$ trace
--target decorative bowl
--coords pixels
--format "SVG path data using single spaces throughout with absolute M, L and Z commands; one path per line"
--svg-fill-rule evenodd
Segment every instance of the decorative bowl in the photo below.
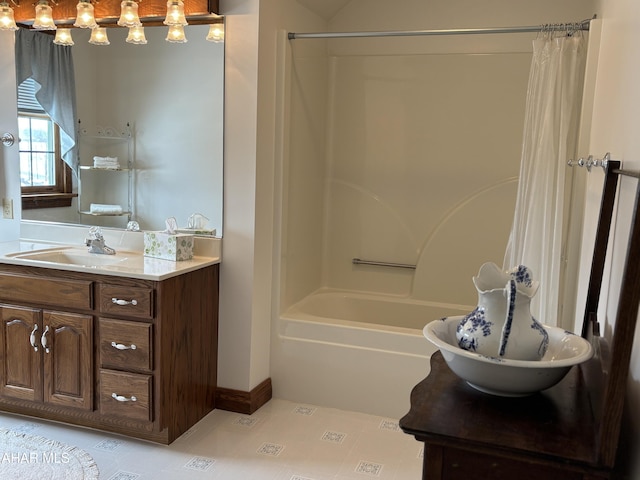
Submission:
M 455 316 L 433 321 L 424 327 L 423 333 L 426 338 L 439 348 L 446 362 L 453 372 L 477 390 L 494 395 L 513 397 L 527 396 L 551 387 L 560 381 L 568 372 L 572 366 L 577 365 L 590 359 L 593 354 L 591 343 L 579 336 L 560 328 L 543 325 L 549 336 L 549 344 L 546 352 L 541 360 L 514 360 L 487 356 L 462 349 L 457 345 L 456 330 L 463 316 Z

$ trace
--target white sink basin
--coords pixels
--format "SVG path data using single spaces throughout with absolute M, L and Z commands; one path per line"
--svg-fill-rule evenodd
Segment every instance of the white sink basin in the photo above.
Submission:
M 99 267 L 116 265 L 129 260 L 129 256 L 125 253 L 112 255 L 89 253 L 85 248 L 67 247 L 61 247 L 52 249 L 13 253 L 5 255 L 9 257 L 38 262 L 42 262 L 52 264 L 71 265 L 89 267 Z

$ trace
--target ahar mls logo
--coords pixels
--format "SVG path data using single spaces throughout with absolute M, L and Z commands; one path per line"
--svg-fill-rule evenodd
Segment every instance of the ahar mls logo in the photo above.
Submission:
M 51 451 L 53 452 L 4 452 L 0 459 L 0 463 L 5 464 L 11 463 L 12 464 L 35 464 L 39 463 L 50 464 L 68 464 L 70 460 L 70 454 L 66 452 L 61 453 Z

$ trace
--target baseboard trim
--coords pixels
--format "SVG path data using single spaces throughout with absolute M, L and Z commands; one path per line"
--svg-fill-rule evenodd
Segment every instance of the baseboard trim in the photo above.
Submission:
M 257 386 L 249 392 L 218 387 L 216 390 L 216 408 L 233 412 L 247 414 L 252 414 L 272 398 L 272 386 L 271 379 L 267 378 Z

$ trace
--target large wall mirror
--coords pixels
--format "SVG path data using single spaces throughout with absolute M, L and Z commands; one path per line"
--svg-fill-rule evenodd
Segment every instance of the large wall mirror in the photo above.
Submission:
M 75 28 L 72 33 L 75 44 L 72 48 L 76 80 L 77 109 L 82 128 L 92 131 L 100 127 L 122 130 L 129 124 L 132 132 L 134 165 L 132 176 L 132 217 L 144 230 L 163 230 L 167 217 L 175 217 L 180 227 L 186 227 L 190 216 L 200 214 L 207 218 L 207 227 L 215 229 L 217 237 L 222 235 L 223 187 L 223 111 L 224 89 L 224 44 L 207 41 L 208 25 L 191 25 L 185 28 L 188 43 L 172 43 L 165 41 L 167 27 L 145 27 L 147 45 L 126 44 L 127 28 L 108 28 L 109 46 L 97 46 L 88 43 L 89 31 Z M 22 220 L 30 220 L 117 227 L 125 227 L 127 218 L 80 214 L 75 200 L 71 207 L 22 210 Z M 79 143 L 81 163 L 94 156 L 102 156 L 100 150 Z M 107 182 L 95 184 L 96 200 L 102 198 L 97 189 L 109 187 Z M 83 186 L 83 196 L 90 193 Z

